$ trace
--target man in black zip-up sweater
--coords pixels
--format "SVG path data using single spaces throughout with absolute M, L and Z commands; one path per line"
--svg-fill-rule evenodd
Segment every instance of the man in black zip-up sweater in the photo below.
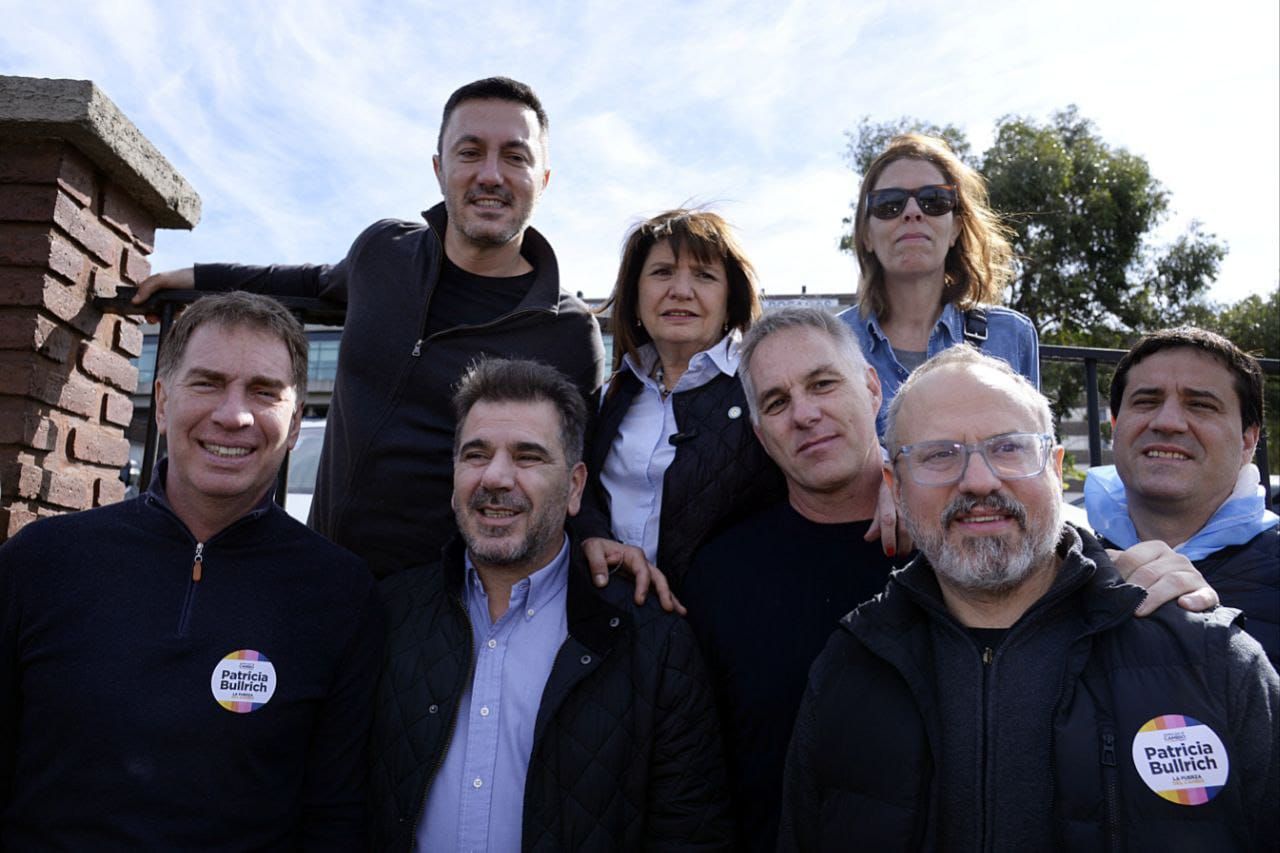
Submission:
M 273 300 L 245 293 L 205 299 L 176 322 L 157 365 L 157 418 L 170 449 L 145 495 L 118 504 L 32 523 L 0 548 L 0 849 L 161 850 L 361 849 L 365 835 L 365 749 L 383 629 L 374 585 L 362 561 L 294 521 L 271 501 L 271 483 L 298 429 L 308 345 L 300 325 Z
M 1143 590 L 1123 582 L 1094 538 L 1060 522 L 1061 448 L 1053 445 L 1048 402 L 1007 366 L 968 348 L 955 347 L 914 371 L 891 406 L 888 436 L 896 501 L 921 555 L 892 576 L 885 592 L 848 615 L 813 667 L 787 760 L 780 849 L 973 850 L 1264 850 L 1275 841 L 1274 803 L 1280 796 L 1280 747 L 1275 734 L 1280 681 L 1258 644 L 1237 626 L 1238 611 L 1225 608 L 1203 615 L 1166 604 L 1147 619 L 1134 618 Z
M 161 287 L 195 287 L 202 290 L 244 289 L 276 295 L 319 297 L 346 305 L 346 320 L 310 518 L 312 528 L 365 558 L 377 576 L 435 559 L 454 529 L 449 502 L 454 419 L 448 402 L 466 366 L 485 356 L 534 359 L 552 365 L 571 379 L 594 408 L 605 367 L 598 324 L 583 303 L 560 289 L 556 258 L 550 244 L 527 223 L 549 178 L 546 113 L 529 86 L 504 78 L 489 78 L 459 88 L 446 103 L 434 167 L 445 201 L 425 213 L 426 225 L 384 219 L 357 236 L 346 257 L 335 265 L 254 267 L 215 263 L 150 277 L 139 289 L 139 302 Z

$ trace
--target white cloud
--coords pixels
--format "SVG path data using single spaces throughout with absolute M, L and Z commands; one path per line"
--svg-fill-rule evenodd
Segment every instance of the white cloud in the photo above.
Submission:
M 843 133 L 865 114 L 879 121 L 908 114 L 963 127 L 979 152 L 989 144 L 995 120 L 1010 112 L 1043 120 L 1054 110 L 1076 102 L 1109 142 L 1144 156 L 1170 192 L 1175 213 L 1161 234 L 1177 235 L 1193 217 L 1231 246 L 1215 296 L 1232 299 L 1278 286 L 1280 248 L 1280 13 L 1274 3 L 1225 0 L 1184 15 L 1174 3 L 1083 0 L 1077 4 L 924 0 L 911 5 L 814 0 L 640 4 L 556 2 L 539 6 L 502 2 L 464 8 L 439 2 L 379 3 L 65 2 L 8 5 L 0 38 L 0 73 L 93 79 L 201 192 L 206 218 L 193 234 L 161 233 L 153 260 L 158 268 L 221 258 L 260 262 L 334 261 L 364 225 L 383 216 L 412 217 L 439 198 L 430 166 L 440 107 L 461 82 L 498 72 L 528 80 L 539 90 L 551 114 L 554 179 L 535 222 L 556 244 L 567 287 L 600 296 L 610 287 L 622 235 L 637 219 L 683 202 L 710 202 L 738 224 L 769 290 L 850 290 L 857 268 L 835 248 L 855 182 L 841 161 Z

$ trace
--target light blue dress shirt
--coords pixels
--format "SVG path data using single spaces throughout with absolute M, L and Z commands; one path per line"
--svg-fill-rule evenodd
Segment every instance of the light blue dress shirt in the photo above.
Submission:
M 1172 549 L 1193 561 L 1200 560 L 1226 547 L 1243 544 L 1280 522 L 1276 514 L 1266 508 L 1265 493 L 1257 467 L 1251 463 L 1242 467 L 1232 492 L 1201 529 L 1186 541 Z M 1127 493 L 1115 465 L 1093 467 L 1087 471 L 1084 489 L 1085 505 L 1090 526 L 1100 535 L 1122 549 L 1127 549 L 1141 541 L 1128 511 Z
M 670 395 L 664 398 L 659 384 L 651 378 L 658 356 L 652 344 L 645 345 L 623 359 L 623 368 L 634 373 L 643 385 L 623 417 L 601 471 L 601 481 L 610 496 L 612 530 L 622 543 L 641 547 L 650 563 L 656 562 L 665 473 L 675 457 L 675 447 L 668 441 L 677 431 L 672 397 L 679 392 L 703 386 L 722 373 L 731 377 L 737 374 L 740 334 L 734 330 L 709 349 L 695 354 Z
M 536 719 L 542 695 L 557 653 L 567 636 L 566 590 L 569 560 L 568 537 L 553 562 L 512 586 L 508 611 L 494 623 L 490 620 L 487 596 L 468 554 L 463 595 L 472 630 L 475 655 L 473 681 L 460 699 L 447 754 L 430 788 L 423 817 L 416 829 L 416 850 L 434 853 L 441 851 L 520 851 L 523 799 Z
M 987 339 L 981 348 L 984 353 L 1005 360 L 1019 373 L 1029 379 L 1036 388 L 1040 387 L 1038 340 L 1034 326 L 1026 316 L 1010 309 L 998 306 L 984 306 L 988 317 Z M 876 424 L 878 436 L 884 436 L 889 405 L 910 372 L 900 363 L 875 314 L 862 317 L 856 305 L 840 313 L 840 317 L 853 331 L 869 364 L 875 368 L 880 379 L 883 397 Z M 964 342 L 964 313 L 953 303 L 949 303 L 944 308 L 930 336 L 926 355 L 930 357 L 950 347 Z

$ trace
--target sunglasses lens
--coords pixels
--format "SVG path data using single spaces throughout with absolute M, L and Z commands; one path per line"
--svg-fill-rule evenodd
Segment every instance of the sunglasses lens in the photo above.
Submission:
M 899 189 L 889 189 L 880 191 L 874 191 L 869 196 L 869 209 L 872 216 L 881 219 L 893 219 L 901 213 L 909 196 L 906 191 Z
M 953 210 L 955 205 L 955 198 L 952 192 L 942 187 L 927 187 L 918 191 L 916 195 L 917 201 L 922 211 L 928 216 L 941 216 Z

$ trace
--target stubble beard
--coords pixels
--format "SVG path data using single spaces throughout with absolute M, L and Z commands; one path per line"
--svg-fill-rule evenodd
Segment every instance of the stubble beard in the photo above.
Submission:
M 986 595 L 1005 595 L 1018 588 L 1036 569 L 1049 563 L 1054 556 L 1061 528 L 1061 506 L 1055 502 L 1046 525 L 1030 520 L 1025 506 L 1010 497 L 996 493 L 980 500 L 963 494 L 954 499 L 942 513 L 940 526 L 924 529 L 904 506 L 902 510 L 907 529 L 919 549 L 936 572 L 957 588 Z M 1022 529 L 1022 535 L 1014 539 L 1008 536 L 946 536 L 952 518 L 981 508 L 1010 513 Z
M 530 513 L 524 536 L 514 542 L 503 535 L 503 528 L 487 525 L 479 512 L 480 506 L 500 507 L 528 513 L 532 506 L 526 498 L 506 492 L 496 492 L 480 489 L 473 494 L 466 510 L 459 510 L 456 514 L 460 533 L 474 562 L 485 566 L 505 568 L 522 566 L 547 549 L 552 539 L 562 538 L 567 510 L 567 486 L 565 492 L 539 510 Z

